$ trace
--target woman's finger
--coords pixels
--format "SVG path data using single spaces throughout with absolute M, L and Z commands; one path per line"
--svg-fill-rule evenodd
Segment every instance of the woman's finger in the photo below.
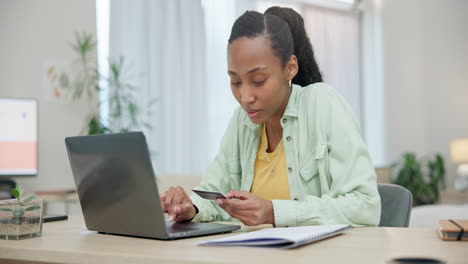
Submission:
M 252 194 L 248 192 L 235 190 L 232 190 L 228 192 L 226 196 L 229 199 L 237 199 L 244 200 L 249 199 L 252 195 Z
M 170 216 L 172 213 L 172 203 L 175 192 L 175 188 L 171 186 L 167 192 L 165 202 L 165 207 L 167 210 L 167 212 Z
M 230 200 L 228 201 L 222 201 L 224 202 L 220 207 L 230 214 L 232 213 L 244 215 L 248 216 L 250 214 L 254 213 L 260 209 L 253 206 L 246 206 L 244 205 L 238 206 L 238 204 L 245 203 L 244 201 L 234 201 Z
M 167 213 L 167 210 L 165 206 L 165 201 L 167 192 L 164 192 L 161 196 L 160 194 L 160 199 L 161 207 L 164 213 Z
M 176 215 L 173 220 L 176 222 L 184 222 L 190 220 L 192 217 L 191 213 L 192 213 L 193 204 L 191 203 L 183 203 L 185 204 L 176 205 L 175 209 Z
M 229 214 L 234 218 L 235 218 L 239 220 L 244 224 L 249 226 L 256 225 L 257 223 L 253 217 L 249 214 L 231 213 L 233 214 Z
M 177 215 L 180 213 L 174 209 L 183 203 L 182 201 L 183 201 L 185 195 L 185 191 L 179 186 L 178 185 L 175 189 L 173 198 L 171 212 L 170 217 L 174 218 L 173 219 L 177 218 Z M 181 208 L 180 210 L 182 210 Z
M 237 210 L 251 210 L 258 209 L 258 206 L 254 201 L 250 200 L 226 200 L 222 202 L 225 207 L 227 206 L 233 208 Z

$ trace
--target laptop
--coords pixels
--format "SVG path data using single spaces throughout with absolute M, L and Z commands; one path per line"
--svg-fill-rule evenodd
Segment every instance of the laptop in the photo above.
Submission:
M 167 221 L 161 207 L 156 178 L 153 169 L 145 137 L 141 131 L 128 133 L 70 137 L 65 138 L 65 142 L 82 210 L 87 229 L 104 233 L 167 240 L 231 232 L 240 228 L 241 226 L 212 223 L 195 223 L 191 222 L 177 223 Z

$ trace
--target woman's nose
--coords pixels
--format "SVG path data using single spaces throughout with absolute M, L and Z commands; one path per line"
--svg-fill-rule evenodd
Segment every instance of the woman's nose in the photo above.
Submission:
M 251 90 L 252 89 L 247 88 L 243 88 L 245 89 L 242 89 L 241 97 L 241 101 L 243 104 L 247 104 L 252 103 L 255 101 L 255 97 Z

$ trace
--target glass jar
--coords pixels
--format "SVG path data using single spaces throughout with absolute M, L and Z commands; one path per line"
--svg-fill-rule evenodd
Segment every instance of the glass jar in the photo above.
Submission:
M 29 199 L 23 201 L 19 201 L 16 199 L 10 199 L 8 200 L 0 200 L 0 239 L 15 240 L 40 236 L 42 235 L 42 217 L 43 200 Z

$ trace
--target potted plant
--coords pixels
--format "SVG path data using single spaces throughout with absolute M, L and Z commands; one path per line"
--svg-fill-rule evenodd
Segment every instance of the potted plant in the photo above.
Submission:
M 24 189 L 18 185 L 10 192 L 16 199 L 0 200 L 0 239 L 22 239 L 32 237 L 41 236 L 42 230 L 42 200 L 38 200 L 34 195 L 30 195 L 23 199 L 23 195 Z
M 74 100 L 80 100 L 84 97 L 91 102 L 100 97 L 98 92 L 106 89 L 109 93 L 107 98 L 100 98 L 98 104 L 90 108 L 86 125 L 82 133 L 87 135 L 124 132 L 135 131 L 145 129 L 149 131 L 153 128 L 148 120 L 152 113 L 151 109 L 153 104 L 157 102 L 156 98 L 151 99 L 137 96 L 139 92 L 137 88 L 132 82 L 138 81 L 130 73 L 130 69 L 123 56 L 116 58 L 108 58 L 109 73 L 105 75 L 101 72 L 97 64 L 97 60 L 95 56 L 96 52 L 97 43 L 92 34 L 75 32 L 75 41 L 70 46 L 76 54 L 76 59 L 74 63 L 76 67 L 76 71 L 71 73 L 61 72 L 49 72 L 49 79 L 54 87 L 58 87 L 69 92 Z M 107 105 L 109 111 L 107 118 L 101 116 L 99 112 L 100 105 Z
M 414 153 L 407 152 L 402 155 L 400 159 L 392 165 L 392 168 L 396 169 L 396 174 L 393 180 L 393 183 L 403 186 L 411 192 L 413 196 L 413 206 L 436 203 L 439 199 L 439 192 L 441 188 L 445 188 L 445 170 L 444 161 L 441 155 L 437 154 L 433 160 L 419 160 Z

